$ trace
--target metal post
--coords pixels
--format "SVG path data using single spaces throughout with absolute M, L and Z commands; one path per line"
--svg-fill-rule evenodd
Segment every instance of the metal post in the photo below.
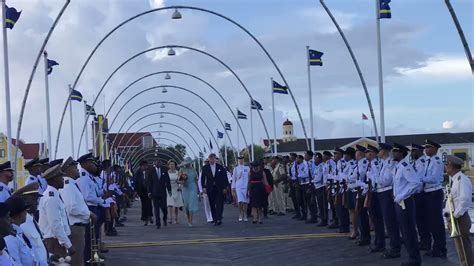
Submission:
M 315 146 L 314 127 L 313 109 L 312 96 L 312 89 L 311 82 L 310 67 L 309 48 L 309 46 L 306 46 L 307 62 L 308 83 L 309 97 L 309 102 L 310 122 L 310 133 L 311 141 L 310 139 L 311 145 L 311 150 L 315 152 Z
M 226 168 L 228 166 L 228 162 L 227 155 L 228 157 L 227 150 L 226 140 L 227 134 L 227 130 L 228 129 L 224 128 L 224 135 L 225 133 L 224 140 L 224 152 L 225 160 L 224 160 Z M 225 124 L 226 124 L 225 120 L 224 123 Z
M 74 150 L 74 134 L 73 119 L 73 115 L 72 102 L 70 98 L 69 99 L 70 103 L 69 102 L 70 120 L 71 140 L 71 147 L 72 155 L 73 157 L 75 153 Z M 71 95 L 73 89 L 72 88 L 70 84 L 69 86 L 69 94 Z
M 88 150 L 89 145 L 89 141 L 88 136 L 89 138 L 88 129 L 88 122 L 87 107 L 87 103 L 84 99 L 84 117 L 86 126 L 85 131 L 85 153 L 88 153 L 89 149 Z
M 254 143 L 253 128 L 253 124 L 252 103 L 250 106 L 250 122 L 251 138 L 251 153 L 251 157 L 249 156 L 251 159 L 251 161 L 254 161 Z
M 385 142 L 385 128 L 384 105 L 384 93 L 383 82 L 382 59 L 381 42 L 380 21 L 380 0 L 375 1 L 376 5 L 376 9 L 377 41 L 378 64 L 378 71 L 379 93 L 379 97 L 380 119 L 380 126 L 381 142 Z
M 273 146 L 273 153 L 275 157 L 277 154 L 277 144 L 276 127 L 275 109 L 274 97 L 273 86 L 273 78 L 271 78 L 271 84 L 270 89 L 271 87 L 272 105 L 273 123 L 273 131 L 274 135 Z
M 7 138 L 7 157 L 9 161 L 12 161 L 12 153 L 13 143 L 11 129 L 11 118 L 10 95 L 10 91 L 9 70 L 8 47 L 7 31 L 6 24 L 6 11 L 5 0 L 2 0 L 2 8 L 3 42 L 4 64 L 4 70 L 5 92 L 5 102 L 6 114 L 7 130 L 6 134 Z M 15 176 L 14 181 L 14 189 L 18 188 L 17 187 L 17 179 Z M 17 169 L 15 162 L 12 169 Z M 19 143 L 17 143 L 17 148 L 19 147 Z
M 237 155 L 240 156 L 240 134 L 238 129 L 236 133 L 237 133 Z M 237 116 L 238 114 L 238 108 L 237 110 Z M 246 137 L 244 136 L 243 136 L 244 138 Z M 238 117 L 237 120 L 238 122 Z
M 44 56 L 45 77 L 45 96 L 46 102 L 45 100 L 46 106 L 46 111 L 47 131 L 47 137 L 48 157 L 52 159 L 52 149 L 51 144 L 52 146 L 51 135 L 51 127 L 50 106 L 49 88 L 48 71 L 48 55 L 46 51 L 45 50 L 43 54 Z

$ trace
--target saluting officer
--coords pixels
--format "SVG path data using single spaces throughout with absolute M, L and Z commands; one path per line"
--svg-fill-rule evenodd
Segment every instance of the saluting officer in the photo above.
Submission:
M 390 249 L 385 252 L 382 257 L 386 259 L 398 258 L 400 257 L 401 243 L 400 231 L 395 210 L 395 206 L 393 202 L 393 183 L 395 170 L 394 169 L 397 165 L 398 162 L 393 159 L 390 154 L 393 147 L 391 145 L 384 143 L 379 143 L 379 149 L 380 147 L 379 155 L 381 167 L 379 175 L 375 177 L 375 183 L 377 187 L 376 195 L 381 207 L 383 218 L 390 242 Z
M 461 172 L 464 162 L 461 158 L 451 155 L 446 155 L 446 172 L 450 178 L 450 192 L 453 203 L 453 215 L 459 231 L 460 237 L 458 238 L 454 238 L 455 245 L 460 259 L 460 265 L 473 265 L 472 256 L 472 246 L 470 236 L 471 219 L 468 212 L 471 206 L 472 198 L 472 184 L 470 178 Z M 445 209 L 445 215 L 448 219 L 450 216 L 450 209 L 447 201 Z M 450 221 L 448 221 L 448 225 L 450 225 Z
M 9 190 L 8 183 L 13 180 L 13 168 L 12 170 L 10 161 L 8 161 L 0 165 L 0 203 L 6 201 L 11 195 L 10 188 Z
M 326 183 L 327 189 L 327 201 L 331 210 L 331 223 L 327 228 L 334 229 L 339 228 L 339 222 L 336 214 L 334 202 L 335 188 L 334 177 L 336 170 L 336 162 L 332 159 L 333 155 L 330 151 L 323 151 L 323 177 Z M 326 218 L 330 217 L 328 211 L 327 211 Z
M 372 253 L 385 251 L 385 227 L 384 227 L 382 211 L 380 202 L 377 197 L 378 187 L 376 180 L 380 173 L 381 167 L 380 159 L 376 156 L 379 152 L 378 148 L 369 144 L 365 153 L 366 158 L 369 162 L 367 173 L 367 179 L 372 189 L 367 192 L 367 196 L 365 196 L 371 198 L 370 202 L 367 202 L 368 206 L 368 210 L 375 230 L 375 240 L 374 244 L 375 246 L 370 249 L 371 254 Z M 367 199 L 366 197 L 366 201 L 370 201 Z
M 421 261 L 416 230 L 416 224 L 414 194 L 420 190 L 422 185 L 412 165 L 409 161 L 407 157 L 409 149 L 402 145 L 394 142 L 392 153 L 393 151 L 393 159 L 399 163 L 394 169 L 394 176 L 393 189 L 395 206 L 397 215 L 397 219 L 399 223 L 406 250 L 409 256 L 409 261 L 401 264 L 403 265 L 421 265 Z
M 431 250 L 426 253 L 427 256 L 445 258 L 447 254 L 446 243 L 446 236 L 443 215 L 443 207 L 444 193 L 442 189 L 442 185 L 444 178 L 444 165 L 440 156 L 437 155 L 438 150 L 441 146 L 435 142 L 427 139 L 425 142 L 425 152 L 427 156 L 426 161 L 425 170 L 422 179 L 424 186 L 424 199 L 429 203 L 429 207 L 422 210 L 426 216 L 429 222 L 429 229 L 433 239 L 433 244 Z
M 430 250 L 432 241 L 431 240 L 431 234 L 429 228 L 429 220 L 426 214 L 426 209 L 430 207 L 430 203 L 426 201 L 426 196 L 422 189 L 419 193 L 415 194 L 416 216 L 417 230 L 419 237 L 419 244 L 420 250 Z M 417 144 L 413 143 L 411 145 L 411 150 L 410 154 L 413 166 L 421 181 L 425 172 L 426 158 L 423 152 L 425 147 Z
M 340 200 L 337 205 L 335 201 L 336 214 L 339 220 L 339 233 L 349 233 L 350 229 L 349 211 L 342 200 L 344 192 L 344 188 L 345 180 L 348 175 L 348 171 L 349 169 L 347 161 L 343 158 L 344 156 L 344 150 L 340 148 L 335 148 L 334 157 L 336 164 L 336 169 L 334 178 L 339 189 L 336 193 Z

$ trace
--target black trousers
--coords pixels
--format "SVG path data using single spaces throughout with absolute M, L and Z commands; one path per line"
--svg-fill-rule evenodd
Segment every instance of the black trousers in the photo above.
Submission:
M 359 228 L 361 236 L 360 235 L 360 240 L 363 241 L 369 241 L 371 240 L 370 229 L 369 217 L 367 208 L 362 207 L 359 211 L 358 217 L 359 219 Z M 364 202 L 365 198 L 365 196 L 360 196 L 362 197 L 361 202 Z
M 425 192 L 421 192 L 414 195 L 415 204 L 416 208 L 416 221 L 417 229 L 419 237 L 420 248 L 425 247 L 431 249 L 432 240 L 429 228 L 429 221 L 427 212 L 429 207 L 431 206 L 427 204 Z
M 341 201 L 341 204 L 336 206 L 336 212 L 339 219 L 339 226 L 340 230 L 349 232 L 348 231 L 350 230 L 350 218 L 349 211 L 348 209 L 344 207 L 343 203 Z
M 426 208 L 426 213 L 428 218 L 429 224 L 429 228 L 430 232 L 433 237 L 433 244 L 432 251 L 436 253 L 439 252 L 446 252 L 446 234 L 444 224 L 444 220 L 442 212 L 443 210 L 443 205 L 444 193 L 442 189 L 431 192 L 424 192 L 425 196 L 426 202 L 430 203 L 429 208 Z
M 307 218 L 307 207 L 305 203 L 306 193 L 306 186 L 301 184 L 299 184 L 298 187 L 299 189 L 295 192 L 297 192 L 297 197 L 298 203 L 300 207 L 301 211 L 301 215 L 303 218 Z
M 290 196 L 292 200 L 294 206 L 294 210 L 296 215 L 301 215 L 300 205 L 298 201 L 297 192 L 299 189 L 299 183 L 298 185 L 295 181 L 291 181 L 290 186 Z
M 140 193 L 139 195 L 141 203 L 141 220 L 144 221 L 148 221 L 152 216 L 153 218 L 153 213 L 151 200 L 146 193 Z
M 214 221 L 221 221 L 222 219 L 223 210 L 224 202 L 224 196 L 223 191 L 214 186 L 213 188 L 208 191 L 208 196 L 211 210 L 212 216 L 214 219 Z
M 327 215 L 328 213 L 327 206 L 327 201 L 326 196 L 327 198 L 326 187 L 324 186 L 315 190 L 316 198 L 319 212 L 319 216 L 322 222 L 326 222 L 326 224 L 328 219 Z
M 380 202 L 377 196 L 378 193 L 374 192 L 367 192 L 369 193 L 373 193 L 372 196 L 372 204 L 369 209 L 369 213 L 372 221 L 374 225 L 375 233 L 375 241 L 374 243 L 375 247 L 381 248 L 385 248 L 385 230 L 382 211 Z
M 154 197 L 152 198 L 154 214 L 156 222 L 156 226 L 161 225 L 160 214 L 160 208 L 163 215 L 163 221 L 166 221 L 168 212 L 167 209 L 167 202 L 166 198 L 163 199 L 158 197 Z
M 399 224 L 406 249 L 409 256 L 409 261 L 410 265 L 421 265 L 421 259 L 419 250 L 418 239 L 416 229 L 416 214 L 414 196 L 412 196 L 404 200 L 405 208 L 403 210 L 399 204 L 395 203 L 395 207 L 397 218 Z
M 338 219 L 335 206 L 335 198 L 332 194 L 332 188 L 330 188 L 329 193 L 325 192 L 330 196 L 326 195 L 329 206 L 331 210 L 331 218 L 332 222 L 336 224 L 339 222 Z M 329 217 L 329 213 L 325 216 L 328 217 Z M 328 213 L 328 210 L 327 211 Z
M 401 241 L 399 225 L 397 221 L 397 216 L 395 210 L 395 204 L 393 201 L 393 190 L 389 190 L 383 192 L 377 193 L 377 197 L 381 207 L 383 218 L 387 231 L 390 241 L 390 250 L 396 253 L 400 252 L 401 246 Z
M 305 205 L 306 205 L 310 215 L 310 220 L 311 220 L 315 221 L 317 218 L 317 207 L 316 203 L 315 190 L 313 185 L 311 184 L 307 184 L 302 186 L 305 191 Z

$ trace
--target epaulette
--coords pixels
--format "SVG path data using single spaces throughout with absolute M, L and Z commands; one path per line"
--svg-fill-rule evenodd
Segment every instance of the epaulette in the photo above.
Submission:
M 69 180 L 65 180 L 65 184 L 69 184 L 70 181 Z
M 438 160 L 440 159 L 439 156 L 435 156 L 435 159 Z
M 84 176 L 87 174 L 84 172 L 82 172 L 81 175 Z
M 402 162 L 402 165 L 405 167 L 409 165 L 405 162 Z
M 424 160 L 423 158 L 419 160 L 423 163 L 425 163 L 425 159 Z
M 29 179 L 34 181 L 36 179 L 32 176 L 31 175 Z
M 52 191 L 50 191 L 49 194 L 50 197 L 54 197 L 54 192 Z

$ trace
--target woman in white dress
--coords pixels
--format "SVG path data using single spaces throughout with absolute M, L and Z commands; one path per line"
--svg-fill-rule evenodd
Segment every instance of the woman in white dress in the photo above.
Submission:
M 178 182 L 178 172 L 176 168 L 176 162 L 173 160 L 168 160 L 168 172 L 170 180 L 172 190 L 171 197 L 168 193 L 167 200 L 169 219 L 168 223 L 173 224 L 171 223 L 178 224 L 178 210 L 183 207 L 183 201 L 181 191 L 181 186 Z

